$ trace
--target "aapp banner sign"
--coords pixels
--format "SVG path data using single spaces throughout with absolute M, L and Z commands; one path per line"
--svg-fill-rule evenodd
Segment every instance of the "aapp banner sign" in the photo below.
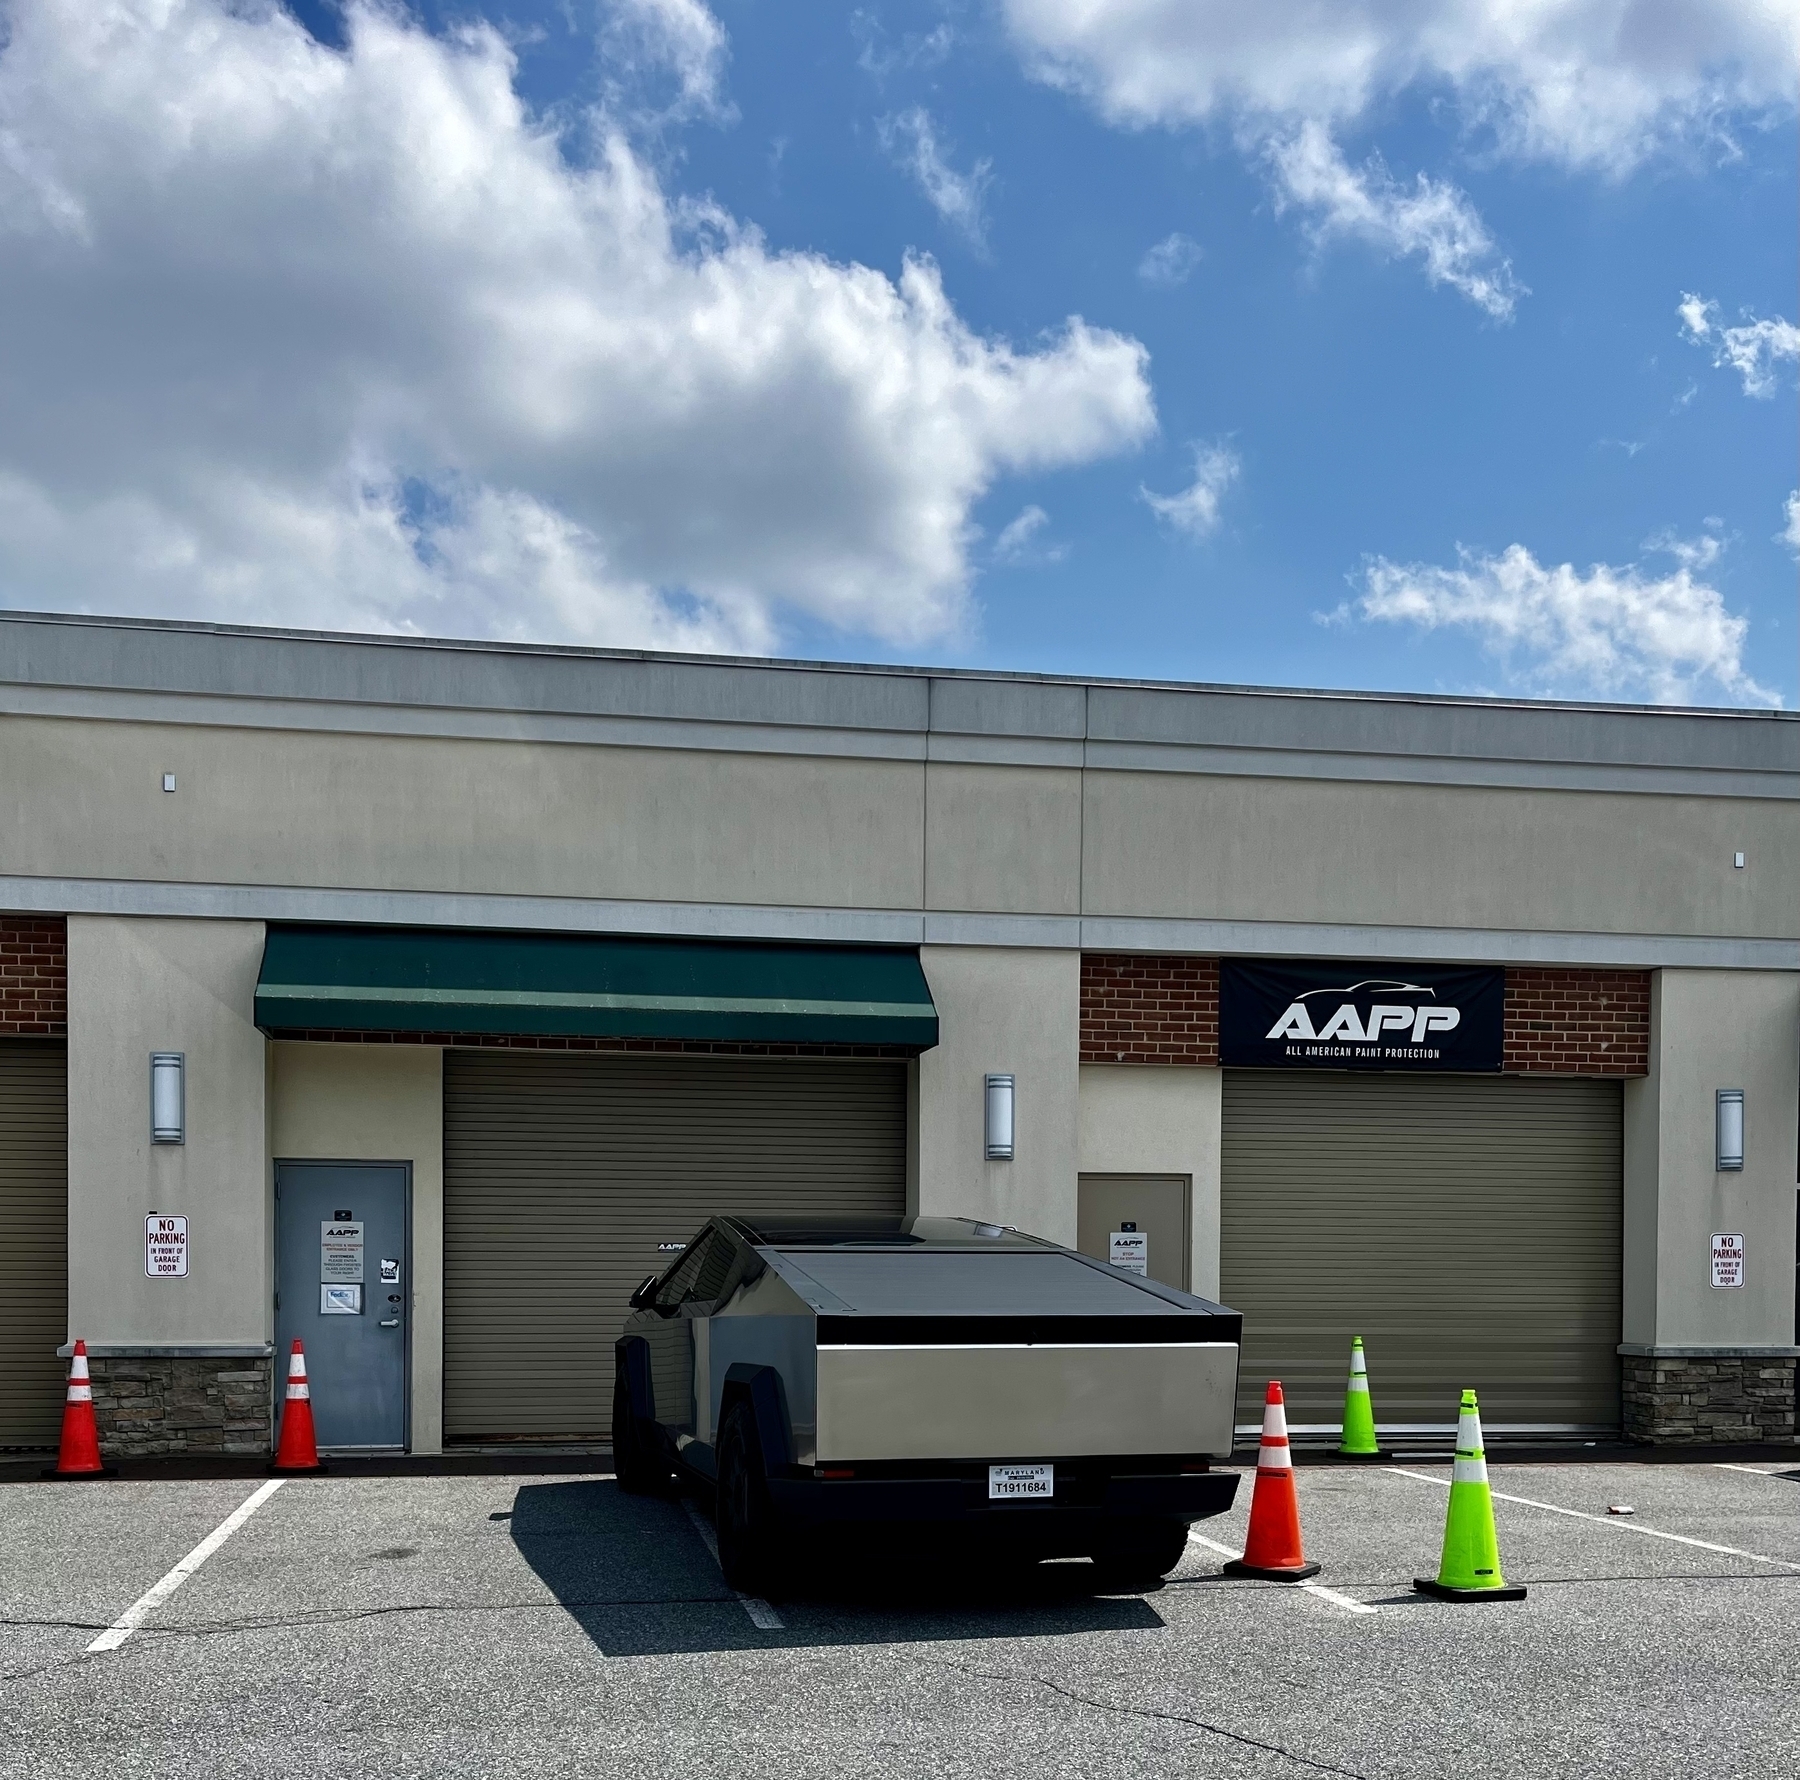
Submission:
M 1359 1069 L 1398 1071 L 1498 1072 L 1502 1064 L 1504 971 L 1497 967 L 1412 967 L 1337 961 L 1271 964 L 1226 960 L 1221 962 L 1220 1059 L 1225 1067 Z

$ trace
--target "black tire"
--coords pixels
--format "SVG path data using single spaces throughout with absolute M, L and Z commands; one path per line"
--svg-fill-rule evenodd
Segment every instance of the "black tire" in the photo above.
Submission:
M 1122 1520 L 1109 1527 L 1100 1546 L 1092 1556 L 1105 1589 L 1130 1590 L 1155 1586 L 1179 1564 L 1186 1550 L 1188 1529 L 1184 1522 L 1155 1519 Z
M 720 1564 L 728 1585 L 744 1593 L 762 1596 L 770 1595 L 779 1577 L 781 1555 L 753 1411 L 748 1403 L 740 1399 L 725 1412 L 718 1445 L 715 1515 Z
M 613 1451 L 616 1478 L 621 1488 L 630 1493 L 644 1495 L 668 1494 L 672 1473 L 660 1460 L 633 1412 L 624 1361 L 621 1357 L 616 1363 L 612 1421 Z

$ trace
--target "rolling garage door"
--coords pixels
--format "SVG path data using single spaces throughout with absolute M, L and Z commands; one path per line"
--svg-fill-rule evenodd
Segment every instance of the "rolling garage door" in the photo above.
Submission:
M 903 1216 L 906 1172 L 906 1066 L 903 1062 L 522 1052 L 449 1051 L 445 1066 L 445 1426 L 448 1439 L 607 1434 L 611 1409 L 613 1349 L 633 1288 L 668 1261 L 657 1244 L 685 1240 L 716 1213 Z
M 7 1234 L 0 1246 L 0 1446 L 54 1446 L 58 1437 L 63 1395 L 63 1366 L 55 1350 L 65 1339 L 67 1315 L 67 1172 L 66 1052 L 62 1045 L 41 1040 L 0 1041 L 0 1224 Z
M 1619 1419 L 1622 1137 L 1619 1083 L 1581 1080 L 1226 1071 L 1223 1086 L 1221 1293 L 1245 1318 L 1239 1423 L 1256 1422 L 1265 1381 L 1282 1378 L 1292 1424 L 1337 1426 L 1352 1334 L 1366 1339 L 1377 1418 L 1385 1424 L 1448 1426 L 1461 1388 L 1477 1388 L 1488 1425 L 1617 1428 Z

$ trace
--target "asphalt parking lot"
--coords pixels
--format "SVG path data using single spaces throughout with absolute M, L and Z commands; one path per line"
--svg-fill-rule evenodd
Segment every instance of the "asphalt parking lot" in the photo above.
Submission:
M 1025 1581 L 949 1566 L 847 1566 L 766 1610 L 728 1591 L 686 1504 L 626 1497 L 605 1474 L 333 1476 L 285 1481 L 114 1649 L 88 1648 L 262 1485 L 254 1478 L 0 1485 L 0 1775 L 534 1775 L 656 1776 L 1282 1776 L 1778 1776 L 1800 1770 L 1800 1465 L 1494 1463 L 1498 1524 L 1508 1578 L 1531 1585 L 1523 1604 L 1446 1605 L 1413 1594 L 1410 1577 L 1434 1569 L 1450 1468 L 1414 1461 L 1379 1470 L 1305 1466 L 1299 1479 L 1309 1554 L 1325 1564 L 1317 1590 L 1218 1579 L 1221 1552 L 1196 1540 L 1174 1578 L 1147 1594 L 1095 1596 L 1081 1564 L 1048 1565 Z M 1228 1551 L 1242 1538 L 1248 1487 L 1236 1512 L 1197 1531 Z

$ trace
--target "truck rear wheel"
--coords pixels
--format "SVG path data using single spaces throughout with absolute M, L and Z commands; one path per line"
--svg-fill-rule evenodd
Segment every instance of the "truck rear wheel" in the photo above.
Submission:
M 739 1400 L 724 1415 L 717 1451 L 716 1526 L 720 1563 L 728 1585 L 747 1594 L 766 1595 L 777 1577 L 779 1551 L 772 1506 L 769 1498 L 754 1414 L 748 1402 Z
M 1186 1550 L 1188 1529 L 1184 1522 L 1155 1519 L 1120 1520 L 1109 1527 L 1093 1557 L 1104 1587 L 1125 1590 L 1153 1586 L 1178 1565 Z

